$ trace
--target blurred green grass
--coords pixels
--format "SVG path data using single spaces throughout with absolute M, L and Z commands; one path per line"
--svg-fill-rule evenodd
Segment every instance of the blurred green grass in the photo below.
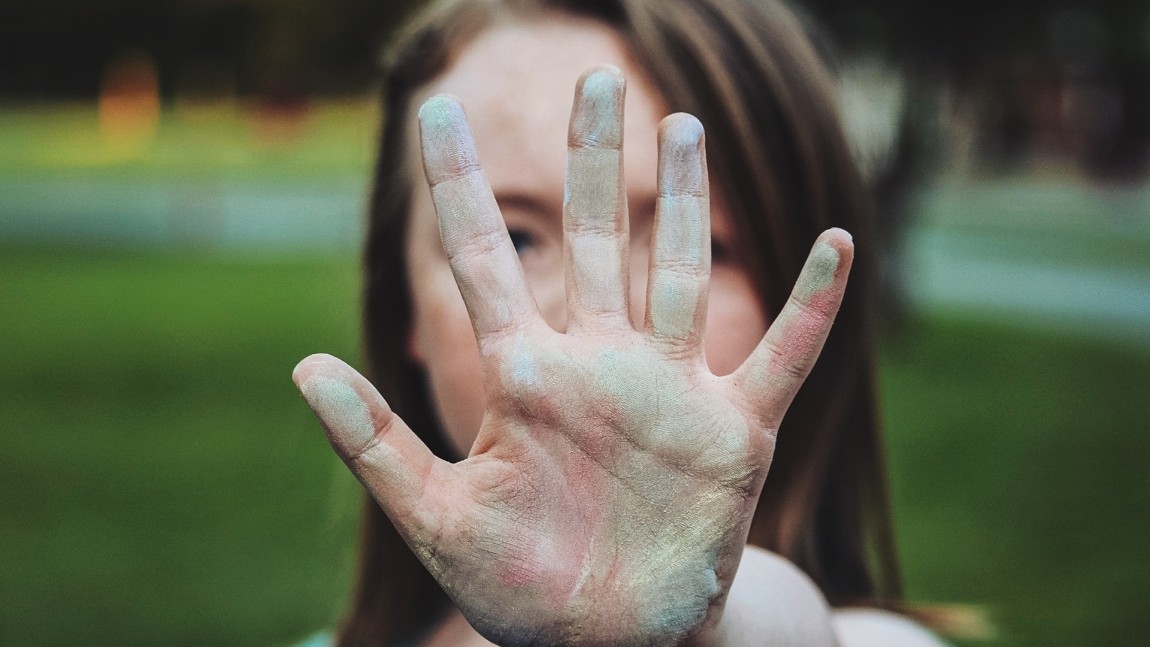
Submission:
M 0 375 L 0 411 L 6 447 L 0 454 L 0 573 L 0 644 L 238 645 L 280 643 L 331 620 L 346 588 L 357 495 L 289 381 L 293 364 L 309 352 L 323 350 L 349 357 L 356 356 L 356 281 L 353 258 L 241 260 L 212 257 L 5 249 L 0 255 L 1 353 L 7 369 Z
M 929 316 L 913 321 L 898 346 L 885 353 L 882 369 L 885 411 L 897 524 L 909 598 L 922 601 L 961 601 L 982 603 L 999 629 L 1001 645 L 1141 645 L 1150 633 L 1150 621 L 1141 604 L 1150 581 L 1150 566 L 1143 557 L 1150 530 L 1150 439 L 1147 435 L 1147 387 L 1150 383 L 1150 356 L 1142 349 Z
M 333 455 L 288 378 L 295 361 L 316 350 L 357 357 L 357 281 L 355 252 L 285 256 L 197 251 L 173 246 L 162 252 L 86 252 L 73 248 L 0 246 L 0 434 L 0 644 L 279 645 L 333 622 L 346 594 L 353 562 L 358 488 Z M 1150 626 L 1140 603 L 1150 582 L 1143 546 L 1150 533 L 1150 451 L 1147 423 L 1148 350 L 982 323 L 953 313 L 914 316 L 884 354 L 882 369 L 892 480 L 909 595 L 913 601 L 983 604 L 1007 646 L 1141 644 Z M 239 104 L 208 110 L 165 109 L 147 147 L 124 148 L 100 133 L 94 105 L 6 107 L 0 111 L 0 181 L 55 186 L 37 199 L 60 201 L 76 181 L 99 187 L 178 186 L 221 178 L 278 187 L 329 182 L 337 195 L 366 175 L 375 138 L 373 101 L 316 102 L 295 126 L 267 122 L 252 105 Z M 922 196 L 921 220 L 984 255 L 1054 261 L 1072 267 L 1144 269 L 1148 188 L 1098 194 L 1087 188 L 986 183 L 935 186 Z M 72 196 L 71 208 L 100 203 L 100 192 Z M 124 210 L 123 195 L 113 192 L 112 209 Z
M 356 259 L 337 256 L 260 257 L 191 252 L 167 254 L 0 248 L 0 358 L 0 419 L 4 441 L 0 473 L 0 644 L 277 645 L 333 622 L 346 593 L 353 561 L 358 489 L 333 456 L 288 378 L 295 361 L 312 351 L 358 356 Z M 884 354 L 882 376 L 899 535 L 910 597 L 916 601 L 983 604 L 997 626 L 1000 645 L 1137 645 L 1150 631 L 1142 603 L 1150 575 L 1144 549 L 1150 530 L 1150 440 L 1146 426 L 1150 357 L 1143 350 L 919 314 Z

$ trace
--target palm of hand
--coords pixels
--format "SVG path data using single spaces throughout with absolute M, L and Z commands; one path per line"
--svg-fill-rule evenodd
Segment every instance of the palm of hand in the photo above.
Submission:
M 440 579 L 464 606 L 493 605 L 489 612 L 475 610 L 468 616 L 477 625 L 490 612 L 492 629 L 507 625 L 507 616 L 529 619 L 530 633 L 556 641 L 574 634 L 609 636 L 634 644 L 640 636 L 680 634 L 699 625 L 723 592 L 741 543 L 769 450 L 751 450 L 748 425 L 742 414 L 729 405 L 721 384 L 700 362 L 669 357 L 633 332 L 599 339 L 569 338 L 557 345 L 549 328 L 533 344 L 525 338 L 512 344 L 514 357 L 500 363 L 498 395 L 493 396 L 473 456 L 459 465 L 466 476 L 437 490 L 447 499 L 468 501 L 447 524 L 437 544 L 456 548 L 450 556 L 439 553 Z M 502 591 L 529 590 L 531 595 L 492 596 L 489 582 L 500 582 Z M 590 627 L 586 618 L 600 619 Z
M 432 98 L 421 111 L 425 165 L 440 221 L 444 244 L 479 340 L 488 395 L 487 410 L 470 458 L 454 465 L 434 458 L 362 377 L 335 359 L 320 355 L 300 363 L 295 378 L 341 453 L 471 623 L 498 644 L 666 644 L 680 640 L 716 621 L 738 564 L 750 520 L 769 465 L 778 423 L 822 346 L 842 293 L 852 250 L 844 231 L 827 232 L 816 246 L 789 304 L 744 366 L 730 376 L 716 377 L 708 371 L 701 346 L 709 268 L 707 185 L 701 127 L 686 114 L 669 117 L 660 129 L 660 198 L 652 253 L 646 322 L 641 332 L 631 327 L 626 289 L 626 220 L 620 176 L 622 80 L 617 71 L 602 69 L 584 75 L 572 117 L 565 221 L 570 321 L 566 335 L 554 332 L 539 317 L 488 187 L 480 174 L 460 107 L 447 97 Z

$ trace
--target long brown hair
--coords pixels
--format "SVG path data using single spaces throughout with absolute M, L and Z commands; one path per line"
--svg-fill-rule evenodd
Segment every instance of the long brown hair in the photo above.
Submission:
M 365 336 L 371 377 L 392 406 L 440 457 L 456 459 L 436 420 L 423 369 L 406 352 L 413 317 L 404 249 L 414 177 L 407 153 L 412 94 L 444 71 L 475 36 L 503 17 L 560 13 L 595 18 L 616 30 L 674 111 L 694 113 L 707 127 L 708 164 L 744 248 L 740 255 L 771 318 L 779 312 L 816 236 L 827 227 L 841 226 L 854 234 L 857 250 L 850 287 L 820 359 L 787 413 L 748 541 L 782 555 L 807 572 L 832 604 L 892 605 L 901 597 L 874 394 L 874 355 L 868 305 L 873 299 L 873 250 L 868 205 L 840 124 L 832 80 L 795 15 L 776 0 L 447 0 L 431 5 L 397 40 L 386 63 L 383 84 L 383 124 L 365 256 Z M 358 584 L 339 634 L 340 645 L 384 645 L 416 638 L 450 607 L 450 601 L 413 555 L 383 513 L 369 498 L 365 513 Z

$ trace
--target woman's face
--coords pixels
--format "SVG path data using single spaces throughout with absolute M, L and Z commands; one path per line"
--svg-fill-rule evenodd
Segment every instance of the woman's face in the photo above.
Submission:
M 543 318 L 558 332 L 566 328 L 562 226 L 567 126 L 576 80 L 585 69 L 605 62 L 620 67 L 628 81 L 625 118 L 625 174 L 629 204 L 632 320 L 641 328 L 647 276 L 648 248 L 655 210 L 658 124 L 667 113 L 666 103 L 629 56 L 619 36 L 601 23 L 565 17 L 502 24 L 487 30 L 463 50 L 451 68 L 423 89 L 413 100 L 409 142 L 419 142 L 415 112 L 429 96 L 447 92 L 458 97 L 466 110 L 485 175 L 492 188 Z M 407 152 L 412 176 L 417 178 L 406 250 L 414 304 L 414 325 L 409 352 L 426 367 L 437 415 L 460 458 L 468 454 L 486 410 L 479 356 L 468 315 L 441 244 L 435 212 L 423 175 L 417 143 Z M 711 191 L 713 256 L 705 350 L 712 373 L 729 374 L 749 355 L 767 329 L 760 302 L 747 272 L 734 262 L 735 235 L 721 196 Z

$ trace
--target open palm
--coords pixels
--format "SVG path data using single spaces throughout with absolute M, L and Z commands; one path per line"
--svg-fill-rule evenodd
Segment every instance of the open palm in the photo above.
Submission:
M 830 229 L 816 243 L 790 300 L 750 358 L 732 375 L 717 378 L 708 369 L 702 346 L 710 265 L 708 187 L 702 127 L 691 115 L 671 115 L 660 125 L 659 193 L 643 329 L 630 324 L 627 214 L 621 177 L 623 79 L 615 68 L 595 68 L 581 78 L 571 119 L 564 224 L 569 324 L 565 333 L 555 332 L 541 319 L 490 189 L 482 175 L 461 106 L 449 96 L 434 97 L 419 111 L 425 164 L 448 258 L 471 318 L 482 358 L 488 408 L 469 458 L 454 465 L 434 457 L 365 379 L 341 361 L 319 354 L 301 362 L 294 377 L 337 449 L 470 622 L 487 638 L 500 644 L 668 644 L 681 640 L 717 620 L 739 562 L 782 417 L 820 351 L 842 296 L 853 251 L 848 233 Z

